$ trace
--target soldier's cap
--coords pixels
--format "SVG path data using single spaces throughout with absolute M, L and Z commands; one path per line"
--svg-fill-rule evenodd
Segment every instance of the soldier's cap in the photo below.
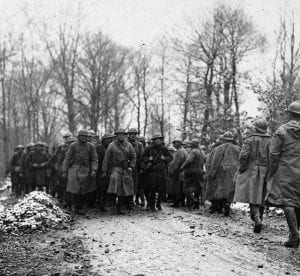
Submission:
M 106 133 L 102 136 L 101 140 L 102 138 L 102 140 L 107 139 L 112 137 L 112 135 L 108 133 Z
M 206 146 L 202 145 L 200 147 L 201 150 L 205 150 L 206 148 Z
M 186 139 L 183 141 L 183 145 L 190 146 L 191 145 L 191 141 L 188 139 Z
M 221 139 L 227 141 L 233 141 L 234 139 L 234 137 L 232 133 L 233 132 L 227 131 L 222 135 Z
M 138 130 L 135 128 L 130 128 L 127 132 L 127 134 L 139 134 Z
M 268 125 L 266 120 L 262 119 L 257 119 L 253 124 L 256 129 L 260 132 L 265 133 L 267 132 L 267 129 Z
M 114 133 L 115 135 L 120 134 L 126 134 L 126 130 L 124 128 L 121 128 L 117 129 Z
M 173 139 L 172 143 L 176 142 L 182 144 L 183 143 L 181 138 L 177 137 Z
M 159 133 L 155 133 L 151 139 L 152 140 L 160 139 L 164 139 L 164 136 Z
M 170 151 L 176 151 L 175 147 L 171 144 L 170 144 L 167 149 Z
M 82 130 L 79 130 L 78 135 L 79 136 L 90 136 L 88 131 L 84 129 L 80 129 Z
M 14 148 L 17 149 L 23 149 L 26 148 L 22 145 L 18 145 Z
M 62 137 L 66 139 L 67 138 L 73 135 L 69 132 L 65 132 L 67 133 L 64 133 Z
M 300 116 L 300 101 L 299 100 L 292 102 L 288 107 L 288 111 L 293 112 L 291 113 L 299 114 Z
M 37 141 L 35 144 L 35 146 L 44 146 L 44 143 L 41 141 Z
M 26 144 L 26 148 L 34 147 L 35 144 L 32 142 L 30 142 Z
M 46 148 L 49 148 L 48 144 L 45 142 L 43 142 L 43 146 Z
M 191 145 L 198 147 L 200 142 L 199 139 L 195 138 L 194 138 L 192 139 L 191 140 Z
M 72 136 L 70 137 L 68 137 L 66 141 L 66 143 L 72 143 L 77 141 L 77 138 Z

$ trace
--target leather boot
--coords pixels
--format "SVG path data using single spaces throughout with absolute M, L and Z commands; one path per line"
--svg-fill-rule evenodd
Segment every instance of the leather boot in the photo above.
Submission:
M 117 214 L 121 215 L 125 215 L 125 213 L 123 209 L 123 197 L 118 196 L 120 197 L 118 197 L 117 208 Z
M 287 222 L 290 232 L 288 241 L 284 243 L 284 245 L 285 247 L 294 248 L 299 246 L 299 233 L 297 219 L 296 212 L 294 207 L 284 207 L 284 211 Z
M 224 216 L 229 217 L 230 215 L 230 211 L 231 211 L 230 207 L 230 203 L 229 202 L 225 202 L 227 203 L 224 203 Z
M 254 209 L 254 223 L 255 221 L 254 229 L 254 233 L 260 233 L 262 229 L 262 223 L 260 215 L 259 206 L 255 206 Z

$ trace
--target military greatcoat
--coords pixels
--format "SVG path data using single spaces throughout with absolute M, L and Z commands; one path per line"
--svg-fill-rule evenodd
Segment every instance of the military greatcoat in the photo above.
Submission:
M 298 121 L 292 120 L 278 128 L 271 139 L 270 146 L 270 178 L 267 187 L 267 202 L 271 205 L 282 207 L 283 206 L 290 206 L 300 208 L 300 122 Z
M 267 173 L 268 166 L 269 162 L 269 151 L 270 137 L 268 134 L 258 133 L 254 133 L 247 138 L 244 143 L 242 147 L 239 159 L 240 161 L 240 168 L 236 180 L 234 202 L 240 202 L 258 205 L 262 205 L 264 201 L 266 193 Z
M 68 173 L 68 180 L 67 187 L 66 191 L 75 194 L 81 193 L 86 194 L 95 190 L 96 186 L 95 178 L 91 178 L 90 176 L 92 172 L 96 174 L 98 166 L 98 161 L 95 146 L 90 143 L 82 143 L 78 141 L 71 144 L 68 149 L 63 163 L 62 172 L 64 173 Z

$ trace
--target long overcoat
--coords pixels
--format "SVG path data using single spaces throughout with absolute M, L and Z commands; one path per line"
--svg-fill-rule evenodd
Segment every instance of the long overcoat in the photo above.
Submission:
M 240 202 L 253 204 L 258 205 L 262 205 L 264 201 L 266 194 L 266 190 L 267 176 L 269 161 L 269 151 L 270 137 L 268 134 L 258 133 L 254 133 L 247 138 L 244 143 L 242 147 L 239 159 L 240 161 L 240 168 L 236 180 L 234 202 Z
M 203 168 L 205 161 L 205 157 L 199 148 L 192 148 L 188 155 L 187 159 L 186 160 L 182 166 L 185 172 L 185 184 L 184 189 L 186 193 L 200 192 L 201 190 L 201 184 L 203 176 Z
M 110 143 L 107 149 L 103 162 L 102 167 L 102 171 L 107 173 L 109 165 L 111 168 L 111 173 L 107 192 L 110 193 L 117 194 L 117 196 L 130 196 L 134 195 L 134 186 L 132 178 L 132 173 L 127 169 L 129 168 L 133 169 L 135 165 L 136 161 L 136 155 L 132 145 L 128 142 L 121 143 L 117 141 Z
M 186 150 L 182 147 L 181 147 L 174 153 L 173 158 L 173 159 L 169 164 L 168 168 L 169 178 L 173 179 L 169 183 L 171 184 L 167 191 L 169 195 L 170 194 L 177 194 L 181 191 L 179 191 L 181 188 L 181 183 L 184 182 L 184 171 L 179 169 L 186 160 L 188 158 L 188 154 Z
M 146 169 L 144 173 L 145 185 L 145 189 L 149 191 L 151 190 L 162 191 L 166 191 L 167 181 L 167 169 L 168 163 L 172 161 L 173 158 L 168 149 L 163 145 L 158 146 L 154 144 L 145 149 L 143 157 L 145 165 L 149 169 Z
M 300 122 L 298 121 L 292 120 L 278 128 L 271 139 L 270 146 L 270 178 L 267 187 L 267 202 L 271 205 L 282 207 L 283 206 L 292 206 L 300 209 Z
M 219 199 L 225 199 L 230 202 L 232 202 L 234 194 L 235 185 L 234 180 L 234 176 L 238 168 L 239 164 L 239 159 L 240 147 L 236 145 L 231 142 L 225 141 L 224 143 L 216 148 L 214 153 L 209 174 L 213 180 L 213 185 L 209 185 L 206 189 L 206 199 L 211 200 L 212 198 Z
M 91 172 L 96 173 L 98 166 L 98 161 L 95 146 L 90 143 L 82 143 L 78 141 L 71 144 L 68 149 L 63 163 L 62 172 L 64 173 L 68 173 L 68 180 L 67 187 L 66 191 L 75 194 L 81 193 L 82 194 L 86 194 L 95 190 L 96 186 L 95 178 L 90 178 Z
M 41 187 L 46 186 L 47 182 L 46 181 L 46 167 L 49 160 L 49 156 L 44 151 L 40 151 L 34 150 L 30 152 L 26 158 L 25 162 L 28 166 L 32 172 L 35 183 L 37 187 Z M 38 167 L 34 168 L 34 164 L 38 164 Z

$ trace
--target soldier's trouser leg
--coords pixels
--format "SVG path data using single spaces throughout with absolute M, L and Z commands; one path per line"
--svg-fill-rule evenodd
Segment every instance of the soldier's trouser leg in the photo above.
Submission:
M 226 216 L 230 216 L 230 212 L 231 210 L 230 206 L 231 204 L 227 199 L 223 199 L 221 202 L 224 209 L 224 215 Z
M 156 193 L 155 189 L 151 189 L 149 192 L 149 204 L 150 210 L 154 211 L 155 209 L 155 201 Z
M 161 203 L 164 199 L 166 192 L 167 191 L 163 188 L 159 188 L 161 189 L 158 189 L 158 194 L 157 203 L 156 205 L 159 211 L 161 211 L 162 210 L 161 205 Z
M 262 229 L 262 223 L 261 219 L 260 208 L 262 206 L 258 205 L 250 204 L 250 210 L 251 216 L 255 222 L 254 231 L 254 233 L 260 233 Z
M 73 194 L 74 201 L 75 211 L 79 213 L 80 213 L 80 212 L 83 208 L 83 195 L 81 193 L 81 192 L 77 194 Z
M 284 246 L 287 247 L 298 247 L 299 245 L 299 232 L 297 218 L 296 211 L 294 207 L 286 206 L 283 208 L 285 215 L 286 219 L 289 229 L 290 232 L 288 241 L 284 243 Z
M 125 203 L 126 209 L 131 210 L 133 210 L 134 203 L 133 196 L 129 196 L 125 197 Z

